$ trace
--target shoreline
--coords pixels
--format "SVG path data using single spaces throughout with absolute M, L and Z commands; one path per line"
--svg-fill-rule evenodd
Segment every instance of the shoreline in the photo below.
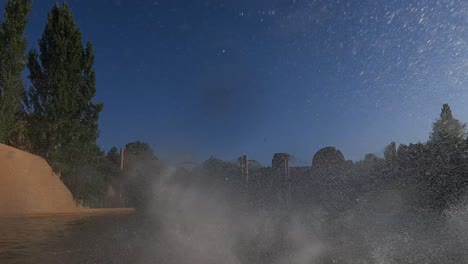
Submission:
M 40 217 L 63 216 L 90 216 L 113 215 L 125 215 L 134 214 L 137 210 L 134 208 L 79 208 L 75 211 L 63 212 L 42 212 L 32 213 L 18 214 L 4 215 L 0 215 L 0 218 L 7 218 L 28 217 Z

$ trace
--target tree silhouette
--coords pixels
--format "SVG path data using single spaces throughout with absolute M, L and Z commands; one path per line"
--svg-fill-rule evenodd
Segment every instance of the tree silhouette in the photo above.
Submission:
M 433 129 L 430 135 L 429 142 L 433 144 L 452 145 L 458 145 L 463 142 L 466 132 L 466 125 L 461 123 L 461 122 L 453 117 L 449 104 L 444 104 L 441 110 L 440 118 L 435 121 L 433 125 Z
M 98 119 L 99 113 L 102 109 L 102 105 L 92 102 L 96 92 L 95 82 L 94 61 L 94 53 L 92 45 L 88 42 L 85 48 L 83 47 L 81 33 L 75 22 L 71 11 L 66 4 L 55 4 L 49 14 L 42 37 L 39 41 L 40 55 L 34 48 L 29 54 L 28 61 L 29 75 L 32 85 L 29 91 L 27 103 L 30 114 L 31 124 L 29 132 L 34 152 L 46 158 L 55 170 L 61 172 L 65 183 L 71 188 L 72 192 L 80 183 L 77 173 L 82 164 L 88 164 L 93 158 L 102 154 L 96 144 L 99 133 L 98 128 Z
M 16 147 L 25 147 L 26 141 L 26 137 L 24 119 L 24 112 L 22 104 L 24 97 L 24 89 L 22 73 L 26 65 L 25 61 L 25 52 L 27 45 L 27 41 L 24 35 L 24 31 L 28 21 L 27 17 L 31 9 L 31 0 L 9 0 L 6 4 L 4 16 L 4 20 L 0 26 L 0 143 L 4 143 L 12 145 Z

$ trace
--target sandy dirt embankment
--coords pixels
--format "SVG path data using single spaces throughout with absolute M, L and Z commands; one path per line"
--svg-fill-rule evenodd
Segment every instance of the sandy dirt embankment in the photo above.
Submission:
M 25 216 L 60 215 L 67 215 L 82 214 L 91 215 L 96 214 L 131 213 L 135 210 L 130 208 L 88 209 L 78 208 L 71 193 L 43 158 L 0 143 L 0 216 L 12 216 L 21 215 Z

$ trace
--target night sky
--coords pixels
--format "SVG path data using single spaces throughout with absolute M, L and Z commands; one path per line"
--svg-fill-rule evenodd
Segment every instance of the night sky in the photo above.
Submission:
M 381 153 L 388 142 L 406 143 L 427 141 L 433 120 L 437 118 L 443 103 L 449 103 L 456 117 L 464 122 L 468 121 L 468 1 L 375 1 L 225 0 L 149 0 L 76 0 L 68 2 L 86 41 L 91 41 L 96 49 L 97 99 L 105 104 L 100 119 L 100 146 L 107 150 L 114 145 L 120 147 L 133 140 L 147 141 L 162 159 L 174 163 L 184 160 L 202 161 L 211 155 L 231 161 L 244 153 L 268 166 L 274 152 L 287 152 L 293 155 L 293 164 L 310 165 L 313 154 L 321 147 L 331 145 L 341 149 L 347 159 L 359 160 L 367 153 Z M 27 32 L 31 47 L 36 47 L 44 27 L 47 14 L 55 1 L 35 0 Z

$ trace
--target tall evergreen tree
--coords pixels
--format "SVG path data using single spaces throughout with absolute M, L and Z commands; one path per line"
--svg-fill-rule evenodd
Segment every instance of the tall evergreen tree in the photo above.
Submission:
M 444 104 L 441 110 L 440 118 L 435 121 L 427 149 L 427 169 L 424 181 L 426 184 L 426 190 L 431 198 L 426 200 L 430 201 L 433 208 L 444 208 L 448 203 L 453 202 L 459 199 L 468 185 L 468 178 L 466 174 L 465 144 L 466 125 L 453 117 L 449 104 Z
M 73 190 L 73 185 L 78 184 L 75 174 L 77 165 L 84 162 L 91 157 L 100 153 L 96 143 L 99 134 L 98 127 L 98 121 L 99 113 L 102 109 L 102 105 L 92 102 L 96 92 L 95 82 L 94 59 L 94 53 L 92 45 L 88 42 L 85 48 L 83 47 L 81 33 L 75 22 L 71 11 L 66 4 L 56 4 L 49 14 L 43 35 L 39 42 L 40 54 L 35 50 L 30 51 L 28 59 L 29 77 L 32 83 L 27 102 L 31 118 L 31 138 L 35 152 L 47 158 L 54 168 L 67 177 L 73 176 L 73 180 L 68 185 Z
M 453 144 L 458 145 L 463 142 L 466 132 L 466 125 L 461 123 L 461 122 L 453 117 L 449 104 L 444 104 L 441 110 L 440 117 L 433 125 L 433 130 L 430 136 L 430 143 L 446 145 L 449 144 Z
M 9 0 L 6 4 L 5 8 L 4 19 L 0 26 L 0 143 L 4 143 L 18 147 L 25 147 L 24 109 L 22 104 L 24 97 L 24 89 L 22 73 L 26 65 L 26 59 L 25 52 L 27 45 L 27 41 L 24 35 L 24 31 L 28 21 L 28 15 L 31 9 L 31 0 Z

